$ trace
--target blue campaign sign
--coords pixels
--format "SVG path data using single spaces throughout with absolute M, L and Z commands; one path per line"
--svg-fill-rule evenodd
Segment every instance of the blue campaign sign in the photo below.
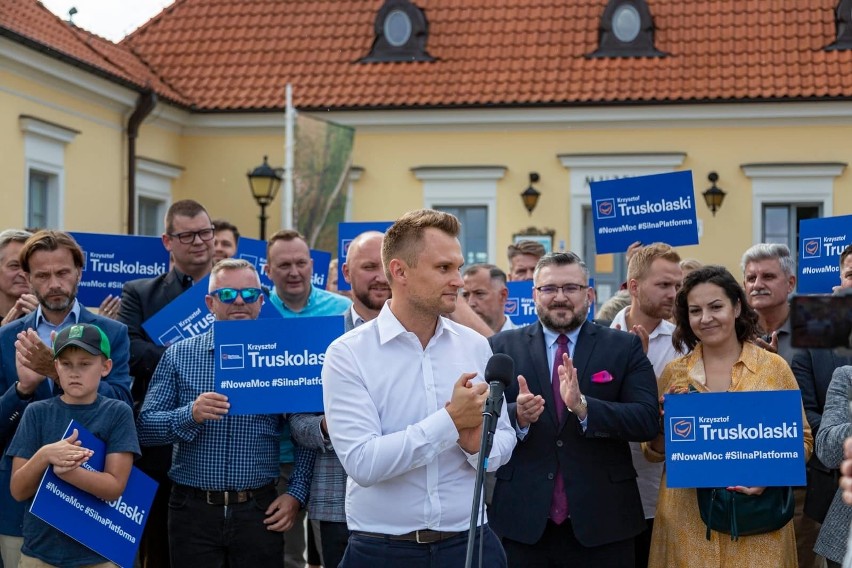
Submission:
M 590 183 L 596 250 L 597 254 L 625 252 L 633 242 L 639 241 L 643 243 L 662 242 L 675 246 L 699 244 L 698 237 L 692 171 L 680 171 L 669 173 L 617 179 Z
M 799 274 L 797 288 L 799 293 L 806 294 L 831 293 L 833 287 L 840 284 L 840 254 L 847 245 L 852 244 L 852 215 L 802 220 L 799 229 L 800 244 L 799 261 Z
M 230 405 L 229 414 L 237 415 L 300 412 L 321 412 L 323 407 L 321 370 L 328 345 L 344 332 L 343 316 L 327 316 L 273 320 L 235 321 L 223 321 L 214 323 L 214 337 L 216 364 L 214 371 L 215 391 L 227 395 Z
M 108 295 L 120 296 L 124 283 L 131 280 L 153 277 L 168 272 L 169 253 L 165 250 L 160 237 L 72 232 L 71 234 L 83 250 L 84 258 L 82 275 L 78 290 L 78 300 L 87 307 L 97 308 Z
M 266 250 L 267 242 L 262 240 L 245 237 L 240 237 L 237 252 L 235 257 L 249 261 L 254 265 L 261 277 L 261 282 L 264 286 L 272 287 L 273 283 L 264 272 L 267 262 Z M 322 289 L 326 288 L 326 280 L 331 259 L 331 254 L 325 251 L 311 249 L 310 254 L 313 264 L 312 285 Z
M 507 282 L 508 296 L 504 309 L 505 315 L 509 317 L 513 323 L 519 326 L 537 322 L 537 316 L 533 299 L 533 280 L 521 281 Z
M 34 498 L 30 512 L 55 528 L 123 568 L 132 567 L 157 486 L 156 482 L 133 466 L 124 492 L 117 500 L 107 502 L 60 479 L 49 466 L 45 472 Z M 95 451 L 89 461 L 80 467 L 103 472 L 105 461 L 105 444 L 73 419 L 62 438 L 68 437 L 74 429 L 78 429 L 78 438 L 84 447 Z
M 209 276 L 198 282 L 143 323 L 142 326 L 154 343 L 165 347 L 182 340 L 208 331 L 214 320 L 214 316 L 206 306 L 205 300 L 208 290 Z M 282 316 L 265 297 L 259 317 L 278 319 Z
M 664 431 L 666 450 L 667 485 L 671 488 L 715 487 L 739 486 L 754 487 L 793 485 L 801 486 L 806 484 L 803 433 L 802 399 L 799 390 L 767 391 L 665 395 Z
M 351 290 L 351 286 L 344 280 L 342 268 L 346 260 L 349 245 L 354 238 L 364 232 L 371 231 L 377 231 L 383 233 L 394 223 L 390 221 L 383 222 L 343 222 L 338 224 L 338 290 L 343 291 Z
M 504 314 L 512 320 L 512 322 L 519 326 L 527 325 L 538 321 L 537 314 L 533 297 L 533 288 L 534 284 L 532 280 L 520 281 L 507 282 L 508 295 L 506 303 L 504 307 Z M 592 322 L 595 309 L 594 302 L 592 302 L 588 314 L 587 319 Z M 589 278 L 589 286 L 594 289 L 594 278 Z

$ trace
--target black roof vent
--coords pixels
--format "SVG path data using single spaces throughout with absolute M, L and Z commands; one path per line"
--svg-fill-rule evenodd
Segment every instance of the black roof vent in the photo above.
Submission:
M 381 62 L 429 61 L 436 60 L 426 52 L 426 45 L 428 38 L 428 24 L 424 12 L 418 7 L 408 0 L 386 0 L 378 12 L 374 25 L 375 38 L 370 53 L 359 61 L 364 63 Z
M 599 30 L 599 45 L 596 51 L 588 55 L 588 57 L 662 57 L 667 55 L 654 47 L 654 25 L 650 10 L 644 0 L 609 0 L 601 19 Z

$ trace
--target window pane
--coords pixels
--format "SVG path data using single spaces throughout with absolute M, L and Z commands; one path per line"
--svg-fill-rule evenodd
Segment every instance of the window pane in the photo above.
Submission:
M 30 171 L 29 180 L 28 211 L 27 226 L 30 228 L 49 228 L 48 211 L 50 176 L 44 173 L 35 171 Z
M 162 210 L 164 203 L 160 200 L 140 196 L 138 200 L 137 217 L 137 232 L 141 235 L 159 236 L 162 232 L 161 225 Z
M 819 218 L 821 214 L 820 205 L 799 205 L 793 208 L 795 217 L 793 230 L 795 235 L 795 239 L 791 248 L 791 252 L 795 253 L 798 256 L 800 245 L 799 227 L 802 220 Z
M 445 206 L 435 205 L 436 209 L 455 215 L 459 220 L 461 224 L 459 239 L 466 265 L 489 261 L 488 256 L 487 237 L 488 233 L 487 220 L 487 207 L 481 206 Z
M 778 243 L 786 244 L 789 240 L 790 231 L 789 228 L 789 207 L 786 205 L 769 205 L 764 207 L 763 218 L 763 242 Z

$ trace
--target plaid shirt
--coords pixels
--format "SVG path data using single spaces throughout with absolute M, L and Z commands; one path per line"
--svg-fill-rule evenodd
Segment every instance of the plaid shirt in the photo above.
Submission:
M 199 425 L 192 417 L 192 404 L 201 393 L 214 391 L 214 343 L 212 330 L 171 345 L 165 352 L 155 371 L 137 422 L 138 435 L 143 446 L 174 444 L 172 466 L 168 476 L 176 483 L 201 489 L 218 491 L 255 489 L 276 482 L 279 476 L 279 439 L 284 421 L 283 415 L 226 415 L 220 420 L 208 420 Z M 287 493 L 296 498 L 304 507 L 308 498 L 315 455 L 314 451 L 295 445 L 295 467 Z
M 294 414 L 289 417 L 293 441 L 308 448 L 317 450 L 308 508 L 309 517 L 314 520 L 346 523 L 345 499 L 347 475 L 329 440 L 323 438 L 320 425 L 323 415 Z

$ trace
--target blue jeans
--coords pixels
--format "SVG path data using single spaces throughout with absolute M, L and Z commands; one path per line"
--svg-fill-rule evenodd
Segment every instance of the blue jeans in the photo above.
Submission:
M 340 568 L 461 568 L 465 566 L 468 532 L 466 530 L 458 536 L 432 544 L 419 544 L 415 542 L 405 542 L 360 535 L 355 532 L 351 534 Z M 507 562 L 502 546 L 493 531 L 486 525 L 484 531 L 482 567 L 491 568 L 506 568 Z M 472 566 L 479 566 L 479 551 L 480 531 L 477 527 Z
M 174 485 L 170 496 L 168 520 L 170 557 L 172 566 L 219 568 L 226 566 L 230 568 L 283 567 L 283 541 L 281 533 L 268 530 L 263 523 L 266 510 L 277 497 L 277 492 L 273 485 L 242 504 L 210 505 L 202 498 L 182 486 Z

